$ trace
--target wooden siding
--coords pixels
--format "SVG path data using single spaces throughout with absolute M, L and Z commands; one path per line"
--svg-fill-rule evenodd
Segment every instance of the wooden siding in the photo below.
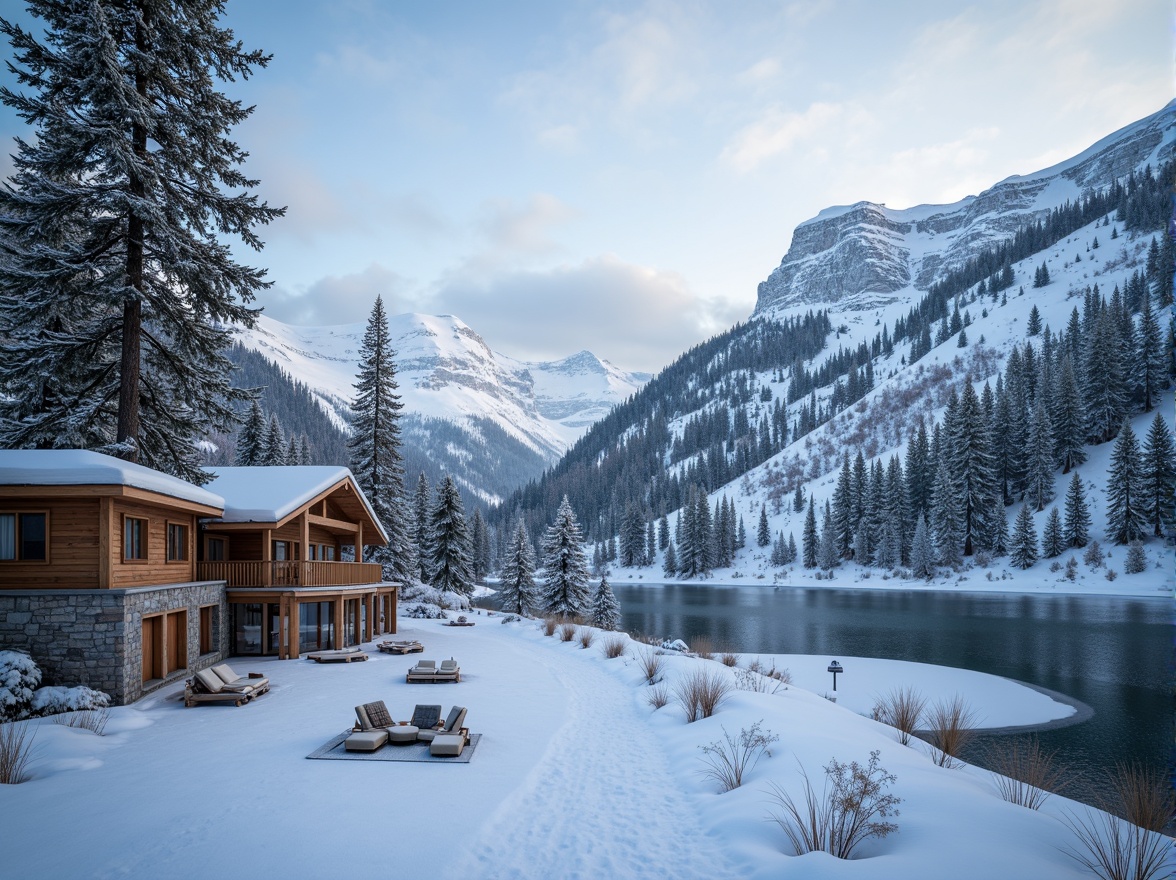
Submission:
M 113 503 L 111 554 L 111 583 L 102 585 L 114 588 L 123 588 L 178 583 L 195 580 L 195 551 L 193 540 L 197 526 L 196 519 L 193 515 L 141 503 L 116 498 Z M 146 544 L 148 549 L 146 560 L 125 560 L 123 556 L 123 525 L 125 517 L 134 517 L 147 520 Z M 167 522 L 186 524 L 188 531 L 188 559 L 176 562 L 167 562 Z
M 100 499 L 96 497 L 84 498 L 33 497 L 29 498 L 0 498 L 0 512 L 46 512 L 48 516 L 47 562 L 0 561 L 0 588 L 40 589 L 67 588 L 95 588 L 99 586 L 99 529 Z

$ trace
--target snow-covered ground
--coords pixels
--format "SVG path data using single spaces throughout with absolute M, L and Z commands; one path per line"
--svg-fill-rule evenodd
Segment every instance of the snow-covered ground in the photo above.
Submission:
M 796 684 L 771 694 L 736 689 L 714 717 L 688 724 L 676 701 L 654 711 L 635 656 L 648 647 L 630 642 L 625 658 L 606 659 L 599 639 L 589 648 L 543 635 L 536 623 L 482 615 L 471 628 L 443 628 L 438 621 L 401 620 L 401 636 L 421 639 L 426 657 L 459 659 L 463 682 L 436 686 L 407 685 L 403 673 L 417 658 L 373 654 L 366 663 L 319 665 L 306 661 L 233 660 L 237 672 L 262 671 L 272 680 L 272 692 L 241 708 L 211 705 L 184 708 L 177 688 L 112 711 L 106 737 L 40 720 L 36 724 L 36 757 L 28 783 L 0 787 L 3 876 L 34 878 L 326 877 L 392 875 L 488 878 L 643 877 L 1077 878 L 1085 876 L 1065 851 L 1074 838 L 1060 817 L 1081 807 L 1055 795 L 1039 813 L 1000 800 L 991 774 L 976 767 L 944 769 L 931 762 L 926 745 L 901 746 L 894 730 L 864 717 L 880 691 L 909 684 L 933 699 L 961 693 L 989 726 L 1043 723 L 1069 716 L 1074 709 L 1016 683 L 976 672 L 861 658 L 842 658 L 854 671 L 839 680 L 837 705 L 821 696 L 829 687 L 825 658 L 763 657 L 792 671 Z M 818 854 L 795 857 L 770 814 L 769 782 L 799 795 L 803 766 L 818 787 L 829 759 L 866 763 L 875 748 L 901 799 L 898 834 L 864 843 L 853 863 Z M 470 764 L 309 761 L 305 756 L 351 724 L 356 703 L 384 699 L 395 718 L 406 718 L 417 702 L 468 706 L 468 726 L 482 737 Z M 761 721 L 779 740 L 738 789 L 722 795 L 703 775 L 700 747 Z M 699 667 L 732 676 L 719 662 L 668 654 L 665 685 Z

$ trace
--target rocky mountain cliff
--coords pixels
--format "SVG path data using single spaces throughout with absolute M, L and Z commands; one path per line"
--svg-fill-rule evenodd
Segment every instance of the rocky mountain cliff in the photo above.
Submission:
M 1042 217 L 1058 205 L 1081 198 L 1089 189 L 1150 164 L 1154 171 L 1176 151 L 1176 100 L 1158 112 L 1103 139 L 1071 159 L 1030 175 L 1010 177 L 979 194 L 949 205 L 926 205 L 898 210 L 866 201 L 826 209 L 796 229 L 790 246 L 780 265 L 759 285 L 756 313 L 808 304 L 831 304 L 842 310 L 864 310 L 885 306 L 907 287 L 926 290 L 946 272 L 959 267 L 982 247 L 1009 239 L 1020 225 Z

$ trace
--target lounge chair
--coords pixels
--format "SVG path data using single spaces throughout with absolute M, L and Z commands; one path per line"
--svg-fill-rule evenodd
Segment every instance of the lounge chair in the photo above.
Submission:
M 401 654 L 418 653 L 425 651 L 423 645 L 418 641 L 413 640 L 411 641 L 384 641 L 377 644 L 378 650 L 385 653 Z
M 185 683 L 185 706 L 191 707 L 201 703 L 231 703 L 239 707 L 269 689 L 267 680 L 264 690 L 258 691 L 250 685 L 240 685 L 230 689 L 223 679 L 209 668 L 199 671 Z
M 251 688 L 253 697 L 259 696 L 267 692 L 270 684 L 267 677 L 257 674 L 251 674 L 244 677 L 239 675 L 227 664 L 221 664 L 211 668 L 212 672 L 222 679 L 225 685 L 224 691 L 247 691 Z
M 425 742 L 432 742 L 437 736 L 462 734 L 468 741 L 468 731 L 464 727 L 467 709 L 463 707 L 454 706 L 450 711 L 444 723 L 431 729 L 421 729 L 417 736 L 418 740 Z
M 406 683 L 427 683 L 460 682 L 460 668 L 453 658 L 441 662 L 440 668 L 437 668 L 434 661 L 421 661 L 407 672 L 406 677 Z
M 375 701 L 355 707 L 358 729 L 348 736 L 344 743 L 346 751 L 376 751 L 389 741 L 389 729 L 395 727 L 395 723 L 392 719 L 383 701 Z
M 357 646 L 347 648 L 321 651 L 309 653 L 305 657 L 318 663 L 329 662 L 343 662 L 364 661 L 368 660 L 368 655 Z

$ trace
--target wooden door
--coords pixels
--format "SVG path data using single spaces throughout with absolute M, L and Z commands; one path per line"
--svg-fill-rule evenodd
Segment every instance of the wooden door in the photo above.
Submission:
M 187 612 L 185 610 L 173 612 L 167 615 L 167 653 L 168 659 L 167 672 L 187 668 Z
M 154 679 L 163 677 L 163 658 L 162 654 L 163 644 L 162 618 L 158 616 L 142 619 L 142 678 L 144 682 Z

